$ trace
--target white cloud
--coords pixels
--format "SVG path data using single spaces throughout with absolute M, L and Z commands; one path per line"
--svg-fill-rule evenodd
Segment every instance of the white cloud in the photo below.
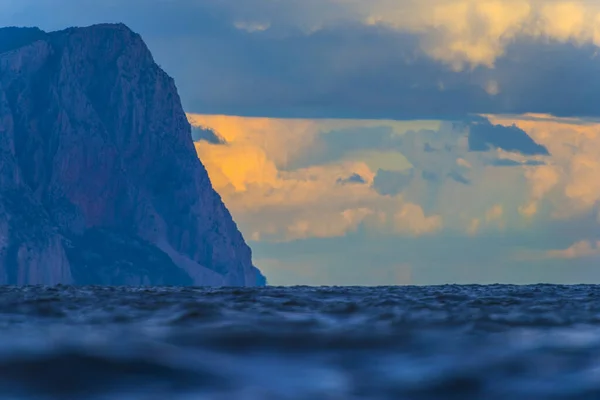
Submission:
M 274 3 L 267 0 L 255 0 L 242 7 L 236 2 L 222 2 L 220 7 L 225 7 L 238 19 L 244 17 L 253 22 L 260 14 L 262 23 L 275 23 L 300 27 L 309 32 L 337 24 L 341 21 L 360 22 L 369 25 L 381 24 L 396 30 L 413 34 L 420 38 L 422 48 L 432 57 L 447 63 L 458 69 L 468 66 L 484 65 L 492 66 L 497 58 L 504 54 L 506 47 L 520 37 L 545 38 L 563 42 L 570 41 L 578 44 L 593 43 L 600 46 L 600 3 L 593 0 L 368 0 L 325 0 L 319 1 L 291 0 Z M 486 90 L 497 93 L 499 89 L 496 83 L 490 82 Z

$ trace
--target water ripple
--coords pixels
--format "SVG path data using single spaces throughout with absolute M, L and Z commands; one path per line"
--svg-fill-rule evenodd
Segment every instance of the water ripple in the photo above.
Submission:
M 448 285 L 431 287 L 159 288 L 79 287 L 0 287 L 0 399 L 106 399 L 283 400 L 326 399 L 354 400 L 525 399 L 600 399 L 600 298 L 597 285 L 468 286 Z

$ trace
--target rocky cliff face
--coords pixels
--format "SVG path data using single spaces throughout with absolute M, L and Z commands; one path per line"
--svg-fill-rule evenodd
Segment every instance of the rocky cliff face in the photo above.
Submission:
M 219 196 L 213 189 L 205 169 L 196 156 L 188 123 L 173 80 L 157 66 L 141 38 L 122 24 L 69 29 L 49 34 L 35 29 L 0 29 L 0 284 L 89 284 L 264 285 L 265 279 L 251 263 L 251 252 Z

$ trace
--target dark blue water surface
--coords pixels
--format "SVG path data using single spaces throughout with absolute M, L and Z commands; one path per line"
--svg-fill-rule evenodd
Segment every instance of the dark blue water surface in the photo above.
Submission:
M 483 399 L 600 399 L 600 287 L 590 285 L 572 286 L 539 285 L 531 286 L 484 286 L 388 287 L 315 287 L 241 289 L 65 287 L 0 287 L 0 399 L 139 399 L 242 400 Z

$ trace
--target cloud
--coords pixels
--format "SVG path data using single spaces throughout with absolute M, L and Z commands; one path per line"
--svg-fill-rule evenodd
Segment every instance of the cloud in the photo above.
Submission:
M 600 100 L 600 67 L 595 58 L 598 53 L 600 4 L 594 1 L 488 0 L 380 0 L 368 1 L 334 0 L 240 1 L 184 0 L 176 2 L 132 0 L 126 3 L 85 1 L 81 7 L 72 7 L 71 0 L 23 0 L 10 4 L 3 2 L 4 13 L 0 13 L 0 25 L 37 25 L 47 29 L 60 29 L 73 25 L 123 21 L 142 34 L 160 65 L 175 78 L 186 109 L 196 113 L 308 118 L 455 119 L 479 113 L 550 113 L 563 116 L 599 116 L 600 110 L 595 106 Z M 59 16 L 53 15 L 55 9 L 63 10 Z
M 534 160 L 518 161 L 510 159 L 504 159 L 500 158 L 490 161 L 490 165 L 494 166 L 498 166 L 502 167 L 503 166 L 507 167 L 522 166 L 538 166 L 545 165 L 544 161 Z
M 374 177 L 373 186 L 377 192 L 383 195 L 395 195 L 404 191 L 414 179 L 414 170 L 410 170 L 407 172 L 402 172 L 390 171 L 379 169 Z
M 503 209 L 502 205 L 496 204 L 498 205 L 494 205 L 491 209 L 487 211 L 486 215 L 486 219 L 488 222 L 501 220 L 501 219 L 503 215 Z
M 273 35 L 285 35 L 297 31 L 307 34 L 346 25 L 380 26 L 417 37 L 420 47 L 432 58 L 443 61 L 456 69 L 481 65 L 492 66 L 496 60 L 504 54 L 511 43 L 523 37 L 547 39 L 562 42 L 572 41 L 577 44 L 588 43 L 600 44 L 600 31 L 598 24 L 600 13 L 600 5 L 592 0 L 569 1 L 563 0 L 373 0 L 288 0 L 284 2 L 275 2 L 268 0 L 248 0 L 242 4 L 234 0 L 213 1 L 192 0 L 166 3 L 155 0 L 154 5 L 158 15 L 179 15 L 183 23 L 187 21 L 186 15 L 217 15 L 222 22 L 236 29 L 253 34 L 269 32 Z M 141 2 L 133 0 L 130 5 L 119 10 L 111 9 L 115 4 L 106 1 L 100 4 L 91 3 L 89 9 L 79 11 L 80 15 L 106 14 L 108 10 L 133 18 L 133 12 Z M 22 9 L 32 2 L 23 0 Z
M 234 26 L 238 29 L 246 31 L 251 33 L 264 31 L 270 28 L 270 24 L 266 23 L 252 22 L 247 22 L 239 21 L 234 23 Z
M 600 149 L 600 123 L 592 121 L 563 119 L 544 115 L 528 115 L 521 117 L 490 117 L 497 123 L 505 125 L 514 124 L 529 134 L 533 139 L 547 147 L 552 156 L 547 165 L 535 166 L 526 168 L 525 176 L 530 183 L 529 196 L 529 203 L 522 206 L 524 214 L 531 214 L 537 211 L 539 201 L 545 198 L 550 202 L 552 216 L 556 218 L 568 218 L 592 211 L 597 208 L 600 200 L 600 182 L 597 178 L 600 173 L 600 161 L 597 156 Z
M 200 113 L 297 118 L 427 119 L 460 119 L 471 114 L 491 113 L 496 114 L 549 113 L 562 116 L 599 116 L 600 110 L 592 105 L 600 101 L 600 67 L 593 57 L 599 50 L 594 46 L 579 46 L 572 43 L 519 39 L 507 47 L 505 55 L 496 60 L 494 68 L 481 67 L 471 70 L 456 72 L 423 54 L 410 34 L 390 30 L 361 26 L 352 28 L 333 28 L 306 35 L 275 37 L 266 33 L 246 37 L 235 35 L 222 37 L 217 41 L 191 39 L 174 49 L 170 41 L 153 40 L 150 44 L 160 62 L 179 81 L 183 101 L 188 110 Z M 491 80 L 499 90 L 490 90 Z M 187 59 L 185 65 L 175 60 Z M 210 59 L 199 55 L 210 54 Z M 312 60 L 310 65 L 301 60 Z
M 565 249 L 557 250 L 551 250 L 546 252 L 546 256 L 550 258 L 562 258 L 567 259 L 582 258 L 589 257 L 600 256 L 600 241 L 593 242 L 584 240 L 585 241 L 580 241 Z
M 346 178 L 338 178 L 337 183 L 342 185 L 347 184 L 363 184 L 367 183 L 365 179 L 360 175 L 356 173 L 353 174 Z
M 447 174 L 447 178 L 448 177 L 459 183 L 467 185 L 471 183 L 469 179 L 466 178 L 459 173 L 455 171 L 451 171 L 451 172 Z
M 489 116 L 482 120 L 500 134 L 508 134 L 508 145 L 499 141 L 502 147 L 473 152 L 469 137 L 472 133 L 469 124 L 441 123 L 438 130 L 423 129 L 411 130 L 386 121 L 320 120 L 307 121 L 233 117 L 205 116 L 189 116 L 194 120 L 221 132 L 227 130 L 223 135 L 230 143 L 226 146 L 213 146 L 205 142 L 197 143 L 199 156 L 205 163 L 217 188 L 233 210 L 239 210 L 243 224 L 258 227 L 251 235 L 262 240 L 285 240 L 346 234 L 364 226 L 404 233 L 409 231 L 396 228 L 392 221 L 403 220 L 415 235 L 423 234 L 423 225 L 433 232 L 450 229 L 472 234 L 498 229 L 523 229 L 529 224 L 537 224 L 548 219 L 571 219 L 589 212 L 598 213 L 600 190 L 596 177 L 600 172 L 597 156 L 600 146 L 600 124 L 539 115 L 517 116 Z M 423 214 L 413 208 L 415 219 L 408 220 L 401 210 L 407 203 L 419 206 Z M 284 138 L 292 136 L 300 131 L 305 143 L 288 145 Z M 498 144 L 498 137 L 492 137 L 493 143 Z M 436 216 L 444 222 L 437 224 Z
M 401 196 L 388 196 L 380 194 L 374 187 L 375 173 L 370 165 L 362 159 L 366 153 L 355 152 L 359 147 L 347 147 L 347 153 L 333 153 L 330 158 L 322 158 L 320 163 L 296 167 L 292 164 L 303 165 L 323 143 L 320 138 L 341 125 L 369 125 L 374 122 L 287 120 L 198 115 L 188 114 L 191 124 L 219 133 L 227 144 L 222 144 L 204 140 L 195 142 L 198 155 L 208 170 L 212 183 L 236 218 L 246 236 L 254 240 L 284 241 L 318 237 L 323 238 L 342 235 L 358 230 L 361 225 L 380 230 L 388 230 L 407 235 L 421 235 L 436 231 L 442 227 L 441 216 L 427 216 L 420 206 L 404 201 Z M 348 137 L 352 139 L 353 131 L 347 130 Z M 368 126 L 364 129 L 367 136 L 371 131 Z M 396 136 L 392 128 L 388 133 Z
M 374 0 L 366 2 L 362 0 L 326 0 L 322 1 L 292 0 L 274 3 L 268 0 L 248 0 L 243 7 L 235 1 L 208 2 L 196 2 L 198 12 L 201 9 L 220 12 L 223 17 L 237 28 L 253 32 L 271 29 L 277 32 L 287 32 L 295 28 L 307 34 L 336 27 L 342 24 L 361 24 L 369 26 L 383 26 L 396 31 L 416 36 L 423 51 L 433 58 L 448 64 L 457 70 L 478 65 L 493 66 L 496 60 L 504 54 L 511 43 L 523 37 L 581 44 L 586 43 L 600 44 L 600 6 L 596 1 L 509 0 Z M 498 83 L 493 79 L 486 83 L 486 91 L 493 95 L 499 92 Z
M 226 144 L 226 140 L 213 130 L 211 129 L 206 129 L 198 127 L 192 127 L 192 137 L 194 141 L 198 141 L 203 140 L 208 142 L 212 144 Z
M 196 142 L 198 153 L 215 185 L 259 259 L 277 260 L 280 264 L 268 263 L 277 274 L 276 283 L 299 282 L 363 284 L 370 282 L 381 284 L 395 276 L 394 266 L 409 265 L 411 283 L 481 282 L 540 282 L 574 282 L 587 276 L 599 279 L 581 258 L 567 258 L 567 254 L 591 254 L 583 244 L 567 251 L 572 243 L 600 236 L 600 196 L 596 189 L 597 155 L 600 151 L 600 124 L 596 121 L 529 114 L 520 116 L 490 115 L 453 122 L 413 125 L 391 121 L 306 120 L 189 115 L 191 121 L 219 133 L 228 143 Z M 501 132 L 523 136 L 547 150 L 547 155 L 518 146 L 489 147 L 486 151 L 472 151 L 469 144 L 470 122 L 487 121 Z M 284 140 L 298 133 L 307 138 L 305 143 Z M 376 270 L 372 275 L 364 273 L 364 265 L 374 265 Z M 305 268 L 296 274 L 288 268 Z
M 216 131 L 227 141 L 225 145 L 202 141 L 195 142 L 199 157 L 206 166 L 212 181 L 248 237 L 254 240 L 280 241 L 341 236 L 363 229 L 417 236 L 436 234 L 447 229 L 474 234 L 500 228 L 514 229 L 522 225 L 521 216 L 535 217 L 543 203 L 548 210 L 548 194 L 559 183 L 555 162 L 541 165 L 537 159 L 540 155 L 530 155 L 498 149 L 478 152 L 470 151 L 468 124 L 438 123 L 438 130 L 424 129 L 412 130 L 393 121 L 311 120 L 255 118 L 198 115 L 189 114 L 192 124 Z M 499 160 L 514 160 L 515 168 L 497 168 Z
M 526 132 L 513 125 L 509 127 L 501 125 L 493 125 L 487 120 L 482 121 L 469 124 L 469 149 L 472 151 L 486 151 L 492 148 L 502 149 L 508 152 L 517 152 L 526 155 L 549 155 L 548 150 L 543 146 L 537 143 L 528 136 Z
M 295 161 L 295 159 L 302 156 L 311 148 L 318 133 L 316 121 L 308 120 L 282 120 L 266 118 L 248 118 L 220 115 L 210 115 L 188 114 L 188 118 L 193 126 L 215 131 L 228 143 L 236 143 L 236 148 L 245 147 L 254 147 L 254 153 L 251 157 L 261 159 L 253 162 L 262 163 L 271 161 L 276 168 L 282 168 Z
M 530 229 L 551 220 L 572 220 L 591 213 L 598 216 L 600 195 L 597 177 L 600 171 L 597 155 L 600 148 L 600 125 L 592 121 L 577 120 L 530 114 L 522 116 L 488 116 L 483 119 L 500 134 L 507 134 L 513 146 L 500 143 L 505 149 L 490 146 L 487 151 L 473 151 L 468 139 L 472 132 L 468 123 L 440 123 L 437 130 L 424 129 L 412 130 L 389 121 L 322 120 L 297 120 L 189 115 L 192 122 L 215 130 L 227 140 L 227 145 L 214 145 L 204 140 L 196 143 L 199 156 L 206 165 L 212 180 L 248 237 L 258 240 L 278 241 L 343 236 L 362 229 L 416 236 L 452 231 L 473 235 L 481 235 L 501 229 L 507 231 Z M 305 141 L 295 143 L 296 134 Z
M 420 205 L 409 203 L 403 205 L 400 209 L 394 216 L 395 228 L 397 232 L 408 232 L 418 236 L 434 233 L 442 229 L 442 218 L 438 215 L 426 216 Z
M 600 44 L 600 32 L 598 28 L 600 13 L 600 5 L 593 1 L 482 0 L 454 0 L 402 1 L 404 7 L 399 8 L 397 1 L 380 0 L 367 5 L 363 3 L 362 10 L 369 20 L 392 26 L 398 29 L 413 32 L 420 37 L 422 46 L 430 56 L 448 63 L 457 69 L 479 65 L 493 66 L 497 58 L 505 54 L 507 48 L 510 43 L 522 37 L 541 38 L 564 42 L 571 41 L 578 44 L 587 43 Z M 497 84 L 491 82 L 489 91 L 498 93 Z
M 467 228 L 467 233 L 470 235 L 476 235 L 479 230 L 481 224 L 481 220 L 478 218 L 473 218 L 469 224 Z

